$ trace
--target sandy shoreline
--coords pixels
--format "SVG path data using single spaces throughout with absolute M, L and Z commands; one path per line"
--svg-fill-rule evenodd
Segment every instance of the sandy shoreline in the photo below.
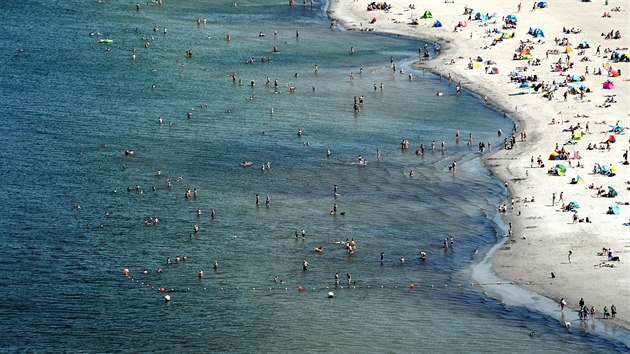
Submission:
M 368 0 L 330 0 L 328 15 L 349 30 L 377 31 L 437 42 L 442 48 L 440 56 L 419 63 L 420 67 L 458 82 L 468 89 L 486 97 L 488 102 L 518 122 L 515 148 L 498 150 L 482 158 L 496 176 L 507 183 L 514 207 L 508 205 L 507 220 L 513 223 L 513 234 L 505 245 L 493 255 L 492 268 L 500 277 L 557 301 L 564 297 L 570 308 L 578 310 L 580 297 L 596 310 L 596 321 L 603 317 L 604 306 L 616 305 L 618 314 L 612 322 L 630 330 L 630 226 L 623 225 L 630 219 L 630 205 L 618 205 L 618 202 L 630 202 L 626 181 L 630 180 L 630 166 L 622 164 L 630 143 L 630 132 L 618 136 L 608 149 L 587 150 L 588 143 L 594 143 L 598 148 L 611 134 L 609 125 L 629 126 L 629 63 L 612 61 L 606 49 L 628 51 L 629 7 L 621 0 L 603 2 L 554 1 L 546 8 L 532 9 L 532 3 L 524 3 L 518 12 L 519 1 L 489 1 L 475 0 L 459 3 L 430 0 L 415 4 L 415 9 L 410 8 L 414 1 L 388 0 L 391 9 L 367 11 Z M 543 98 L 543 90 L 523 89 L 507 75 L 517 67 L 528 67 L 521 75 L 538 75 L 537 83 L 565 82 L 567 75 L 585 76 L 584 84 L 593 90 L 582 97 L 578 94 L 563 96 L 568 87 L 556 86 L 553 99 Z M 541 65 L 532 65 L 526 60 L 512 60 L 522 40 L 531 50 L 532 60 L 539 59 Z M 557 144 L 573 157 L 579 151 L 580 159 L 553 161 L 547 160 Z M 591 222 L 573 222 L 573 212 L 562 212 L 560 205 L 572 201 L 579 202 L 578 220 L 588 217 Z M 470 20 L 464 13 L 464 6 L 474 9 L 472 17 L 478 12 L 499 15 L 485 22 Z M 614 198 L 597 197 L 597 191 L 588 188 L 591 183 L 598 187 L 612 186 L 619 194 Z M 592 172 L 595 163 L 608 166 L 613 163 L 617 172 L 613 178 Z M 563 145 L 573 137 L 566 129 L 579 123 L 584 136 L 573 145 Z M 560 59 L 572 61 L 573 67 L 564 72 L 553 72 L 550 67 Z M 518 18 L 516 29 L 502 29 L 502 17 L 511 14 Z M 560 162 L 567 167 L 566 176 L 551 176 L 546 171 Z M 603 247 L 609 248 L 622 261 L 610 262 L 601 254 Z M 537 39 L 527 34 L 529 27 L 542 29 L 545 36 Z M 600 34 L 620 30 L 623 39 L 606 39 Z M 555 43 L 554 38 L 567 38 L 573 53 L 565 53 L 567 45 Z M 468 69 L 470 59 L 483 58 L 478 69 Z M 493 44 L 493 40 L 502 37 L 492 29 L 515 35 Z M 621 70 L 621 76 L 610 77 L 605 65 Z M 620 215 L 606 215 L 609 206 L 619 206 Z M 577 313 L 569 310 L 562 319 L 577 321 Z M 591 45 L 583 53 L 576 47 L 585 40 Z M 614 85 L 614 90 L 603 90 L 603 83 L 609 79 Z M 585 184 L 570 184 L 571 179 L 580 175 Z M 500 74 L 493 75 L 486 73 L 486 68 L 497 67 Z M 616 102 L 604 105 L 608 95 L 615 94 Z M 563 27 L 579 29 L 580 33 L 563 33 Z M 545 168 L 538 168 L 536 158 L 542 156 Z M 420 18 L 429 9 L 434 17 L 428 19 Z M 441 28 L 432 27 L 437 19 L 443 24 Z M 466 27 L 454 28 L 461 21 L 466 21 Z M 552 205 L 552 196 L 556 193 L 556 206 Z M 417 19 L 417 25 L 411 25 L 412 19 Z M 521 142 L 523 131 L 528 136 Z M 594 75 L 599 68 L 603 75 Z M 610 11 L 619 6 L 622 11 Z M 605 11 L 611 17 L 602 17 Z

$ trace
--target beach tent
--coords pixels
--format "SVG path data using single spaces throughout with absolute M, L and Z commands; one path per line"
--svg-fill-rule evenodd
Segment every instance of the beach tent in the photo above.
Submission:
M 584 184 L 584 180 L 578 175 L 577 174 L 576 184 Z
M 608 81 L 603 84 L 603 89 L 606 89 L 611 90 L 615 88 L 614 84 L 611 82 Z
M 608 196 L 609 197 L 617 197 L 618 195 L 617 191 L 612 187 L 610 186 L 608 186 L 608 191 L 609 189 Z
M 619 215 L 620 214 L 620 210 L 618 206 L 614 205 L 609 207 L 609 214 Z
M 499 69 L 496 67 L 492 67 L 491 72 L 489 73 L 494 74 L 499 74 Z
M 488 16 L 485 15 L 479 12 L 477 12 L 475 16 L 475 20 L 479 20 L 483 22 L 487 22 L 489 20 Z
M 555 172 L 560 176 L 564 176 L 566 172 L 566 167 L 562 164 L 557 164 L 555 167 Z
M 580 131 L 575 131 L 574 134 L 573 134 L 571 139 L 574 140 L 581 140 L 582 136 L 582 132 Z
M 560 156 L 558 152 L 554 151 L 550 154 L 549 159 L 550 160 L 560 160 Z
M 437 28 L 442 27 L 442 23 L 438 20 L 436 20 L 433 26 L 433 27 Z
M 610 135 L 607 141 L 611 143 L 615 143 L 616 141 L 616 140 L 614 135 Z
M 617 173 L 617 169 L 615 165 L 611 164 L 610 167 L 610 172 L 612 175 L 616 175 Z M 611 188 L 610 186 L 609 188 Z
M 545 2 L 541 1 L 536 4 L 536 7 L 541 8 L 547 8 L 548 6 L 547 2 Z
M 477 61 L 473 62 L 472 67 L 472 69 L 477 69 L 481 68 L 481 63 L 479 62 L 475 62 Z
M 580 208 L 580 206 L 577 202 L 573 201 L 572 201 L 568 203 L 567 208 L 570 209 L 576 209 Z
M 604 165 L 601 165 L 600 168 L 600 172 L 603 174 L 607 174 L 609 171 L 608 166 Z
M 510 14 L 511 15 L 506 16 L 506 19 L 509 23 L 516 24 L 518 20 L 517 19 L 514 15 Z
M 567 54 L 571 54 L 573 51 L 571 47 L 570 46 L 566 46 L 565 49 L 565 53 Z
M 433 17 L 431 12 L 428 9 L 422 16 L 421 18 L 426 19 L 431 18 Z
M 539 28 L 538 28 L 534 30 L 532 34 L 535 38 L 544 37 L 544 35 L 543 31 Z
M 515 33 L 509 33 L 505 32 L 507 33 L 502 33 L 501 38 L 506 39 L 513 38 L 514 34 Z

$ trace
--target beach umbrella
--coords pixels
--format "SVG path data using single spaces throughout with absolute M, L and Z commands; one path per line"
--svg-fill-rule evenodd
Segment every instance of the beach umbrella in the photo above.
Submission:
M 612 82 L 608 81 L 603 84 L 603 89 L 606 89 L 611 90 L 615 88 L 614 84 Z
M 560 160 L 559 153 L 555 151 L 554 151 L 550 154 L 549 159 L 550 160 Z
M 548 6 L 547 2 L 546 2 L 540 1 L 542 2 L 538 2 L 537 5 L 538 8 L 547 8 Z
M 618 215 L 620 214 L 620 210 L 618 206 L 614 205 L 615 206 L 610 206 L 609 209 L 609 213 L 616 215 Z
M 512 14 L 508 15 L 506 18 L 509 22 L 516 23 L 518 21 L 516 17 Z
M 529 88 L 531 87 L 529 83 L 527 81 L 523 81 L 520 86 L 520 88 Z

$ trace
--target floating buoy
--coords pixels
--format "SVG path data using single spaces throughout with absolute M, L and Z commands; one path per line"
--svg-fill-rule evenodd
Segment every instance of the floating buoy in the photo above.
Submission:
M 410 283 L 409 287 L 411 291 L 412 290 L 416 287 L 415 286 L 414 283 Z
M 299 290 L 297 291 L 301 293 L 303 290 L 302 286 L 298 286 L 297 290 Z
M 333 298 L 334 297 L 334 293 L 331 291 L 329 292 L 328 293 L 328 298 Z
M 171 300 L 170 295 L 165 295 L 164 298 L 165 302 L 169 302 Z
M 129 269 L 125 268 L 124 270 L 123 268 L 123 275 L 126 277 L 130 276 L 129 275 Z

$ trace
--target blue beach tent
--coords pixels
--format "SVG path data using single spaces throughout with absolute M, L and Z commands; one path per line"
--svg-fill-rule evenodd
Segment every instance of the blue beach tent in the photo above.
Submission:
M 442 23 L 438 20 L 436 20 L 433 26 L 433 27 L 437 28 L 442 27 Z
M 513 15 L 511 14 L 507 16 L 506 19 L 507 20 L 512 23 L 517 23 L 518 21 L 516 17 Z
M 538 2 L 537 5 L 538 8 L 547 8 L 548 6 L 547 2 L 546 2 L 540 1 L 542 2 Z
M 619 215 L 620 213 L 620 208 L 618 206 L 614 205 L 609 207 L 609 213 L 615 215 Z
M 544 37 L 544 35 L 543 31 L 539 28 L 533 29 L 530 27 L 527 33 L 537 38 L 540 37 Z

